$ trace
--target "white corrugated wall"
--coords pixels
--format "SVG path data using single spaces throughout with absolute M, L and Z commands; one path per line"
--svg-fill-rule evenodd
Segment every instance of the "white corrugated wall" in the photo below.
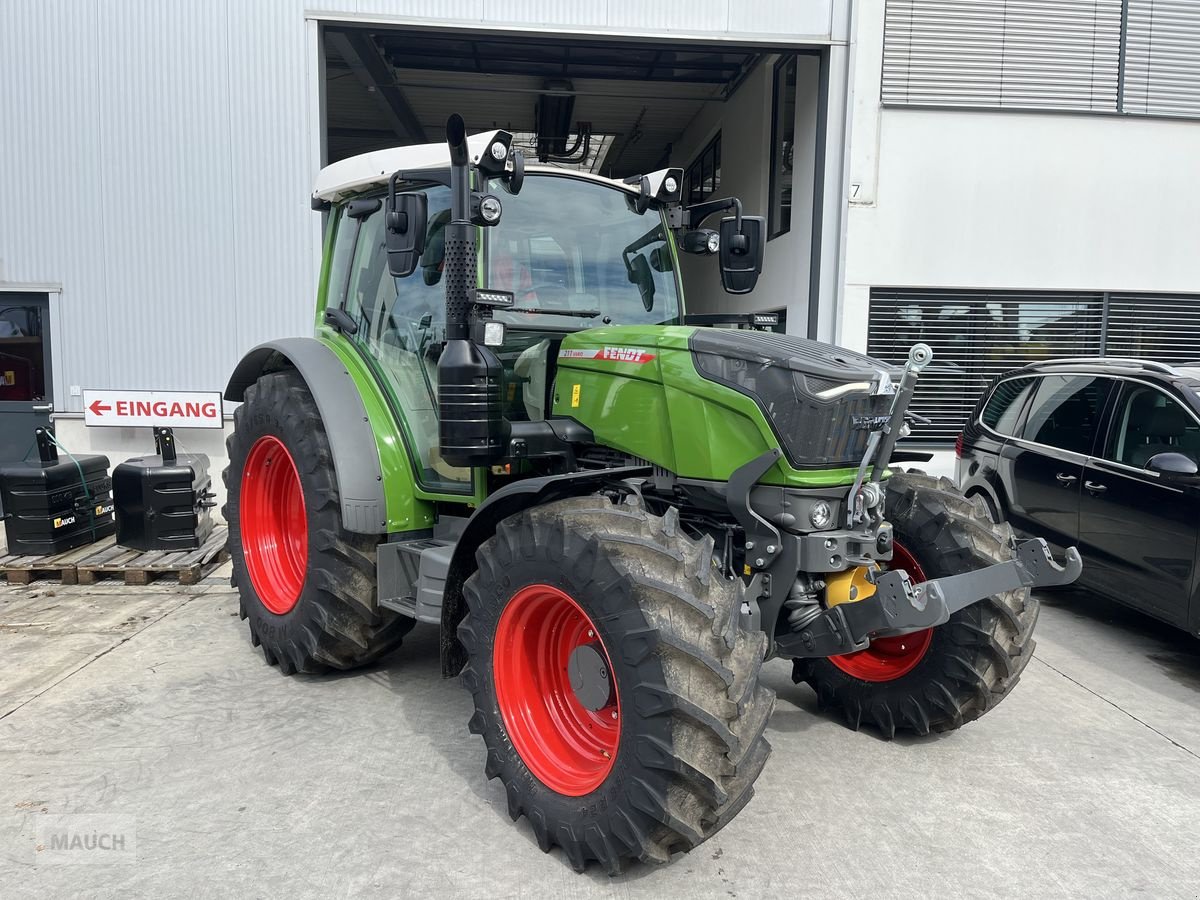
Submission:
M 76 412 L 82 407 L 70 386 L 218 390 L 242 352 L 264 339 L 311 331 L 314 277 L 319 248 L 307 197 L 315 170 L 312 89 L 316 79 L 303 0 L 6 0 L 0 4 L 0 284 L 61 284 L 55 341 L 55 407 Z M 542 26 L 622 33 L 757 38 L 799 42 L 828 39 L 834 0 L 699 1 L 665 6 L 637 0 L 574 2 L 547 0 L 322 1 L 321 11 L 432 24 Z

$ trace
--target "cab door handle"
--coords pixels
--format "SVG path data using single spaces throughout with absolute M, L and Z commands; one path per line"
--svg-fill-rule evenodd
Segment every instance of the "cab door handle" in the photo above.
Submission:
M 1089 491 L 1095 493 L 1104 493 L 1107 489 L 1105 485 L 1097 483 L 1088 480 L 1084 482 L 1085 488 Z
M 1055 476 L 1058 482 L 1064 485 L 1069 485 L 1074 483 L 1078 480 L 1076 476 L 1063 474 L 1058 472 Z

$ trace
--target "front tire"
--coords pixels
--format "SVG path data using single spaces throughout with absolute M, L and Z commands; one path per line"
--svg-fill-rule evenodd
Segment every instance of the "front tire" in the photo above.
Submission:
M 792 680 L 807 682 L 816 691 L 820 707 L 839 713 L 853 730 L 871 724 L 889 740 L 899 731 L 922 735 L 956 729 L 990 711 L 1012 691 L 1036 647 L 1032 635 L 1039 611 L 1038 601 L 1024 588 L 984 599 L 955 613 L 946 624 L 924 632 L 880 640 L 860 653 L 829 659 L 795 660 Z M 993 522 L 981 498 L 966 499 L 949 479 L 937 479 L 918 472 L 897 472 L 887 481 L 886 516 L 893 525 L 897 550 L 894 562 L 907 565 L 915 581 L 958 574 L 1008 560 L 1013 555 L 1011 527 Z
M 722 578 L 711 563 L 711 540 L 693 541 L 680 531 L 674 510 L 661 518 L 630 502 L 617 508 L 604 497 L 588 497 L 546 504 L 507 518 L 477 553 L 478 569 L 463 586 L 469 612 L 457 631 L 469 657 L 461 679 L 475 700 L 469 730 L 483 737 L 487 750 L 486 775 L 503 781 L 512 820 L 527 816 L 543 852 L 559 845 L 577 872 L 596 860 L 614 875 L 630 860 L 665 863 L 673 852 L 691 849 L 719 830 L 747 803 L 770 750 L 764 734 L 775 696 L 758 682 L 766 636 L 742 630 L 739 618 L 742 583 Z M 580 652 L 592 669 L 590 688 L 581 688 L 571 661 Z
M 339 492 L 328 437 L 310 389 L 297 372 L 290 370 L 264 375 L 246 390 L 243 403 L 234 413 L 234 433 L 226 440 L 230 464 L 223 474 L 229 500 L 223 512 L 230 529 L 228 545 L 240 598 L 240 617 L 248 621 L 252 645 L 261 646 L 266 660 L 286 675 L 348 669 L 368 664 L 397 648 L 416 621 L 379 609 L 375 601 L 377 537 L 349 532 L 342 527 Z

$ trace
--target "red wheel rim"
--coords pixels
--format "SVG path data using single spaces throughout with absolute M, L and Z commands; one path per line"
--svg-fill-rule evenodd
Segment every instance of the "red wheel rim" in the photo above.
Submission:
M 499 709 L 512 744 L 529 770 L 547 787 L 565 796 L 582 796 L 598 788 L 608 776 L 615 761 L 620 737 L 620 705 L 610 658 L 591 619 L 568 594 L 550 585 L 536 584 L 519 589 L 509 602 L 498 623 L 493 655 L 493 675 Z M 601 653 L 614 687 L 610 704 L 594 712 L 580 702 L 570 684 L 568 663 L 573 650 L 589 643 Z
M 244 466 L 241 485 L 240 520 L 241 543 L 249 575 L 256 594 L 270 612 L 281 615 L 290 611 L 298 601 L 305 579 L 308 548 L 306 510 L 300 478 L 293 459 L 284 445 L 275 436 L 262 436 L 251 448 Z
M 924 657 L 932 641 L 933 629 L 926 629 L 901 636 L 881 638 L 873 641 L 869 647 L 860 651 L 840 656 L 829 657 L 830 662 L 847 674 L 866 682 L 887 682 L 900 678 L 913 670 Z M 906 570 L 915 584 L 928 579 L 913 555 L 897 542 L 893 549 L 892 567 Z

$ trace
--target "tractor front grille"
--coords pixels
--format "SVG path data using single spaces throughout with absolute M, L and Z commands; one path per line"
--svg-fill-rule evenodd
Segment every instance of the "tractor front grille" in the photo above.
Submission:
M 882 372 L 893 375 L 892 367 L 836 347 L 772 334 L 773 341 L 743 342 L 740 337 L 731 342 L 725 335 L 718 338 L 693 337 L 692 352 L 699 374 L 752 398 L 766 417 L 792 468 L 809 470 L 858 466 L 865 454 L 870 434 L 890 412 L 892 394 L 867 394 L 879 380 Z M 819 395 L 841 385 L 864 382 L 872 387 L 823 400 Z M 817 347 L 824 351 L 825 357 L 816 361 Z

